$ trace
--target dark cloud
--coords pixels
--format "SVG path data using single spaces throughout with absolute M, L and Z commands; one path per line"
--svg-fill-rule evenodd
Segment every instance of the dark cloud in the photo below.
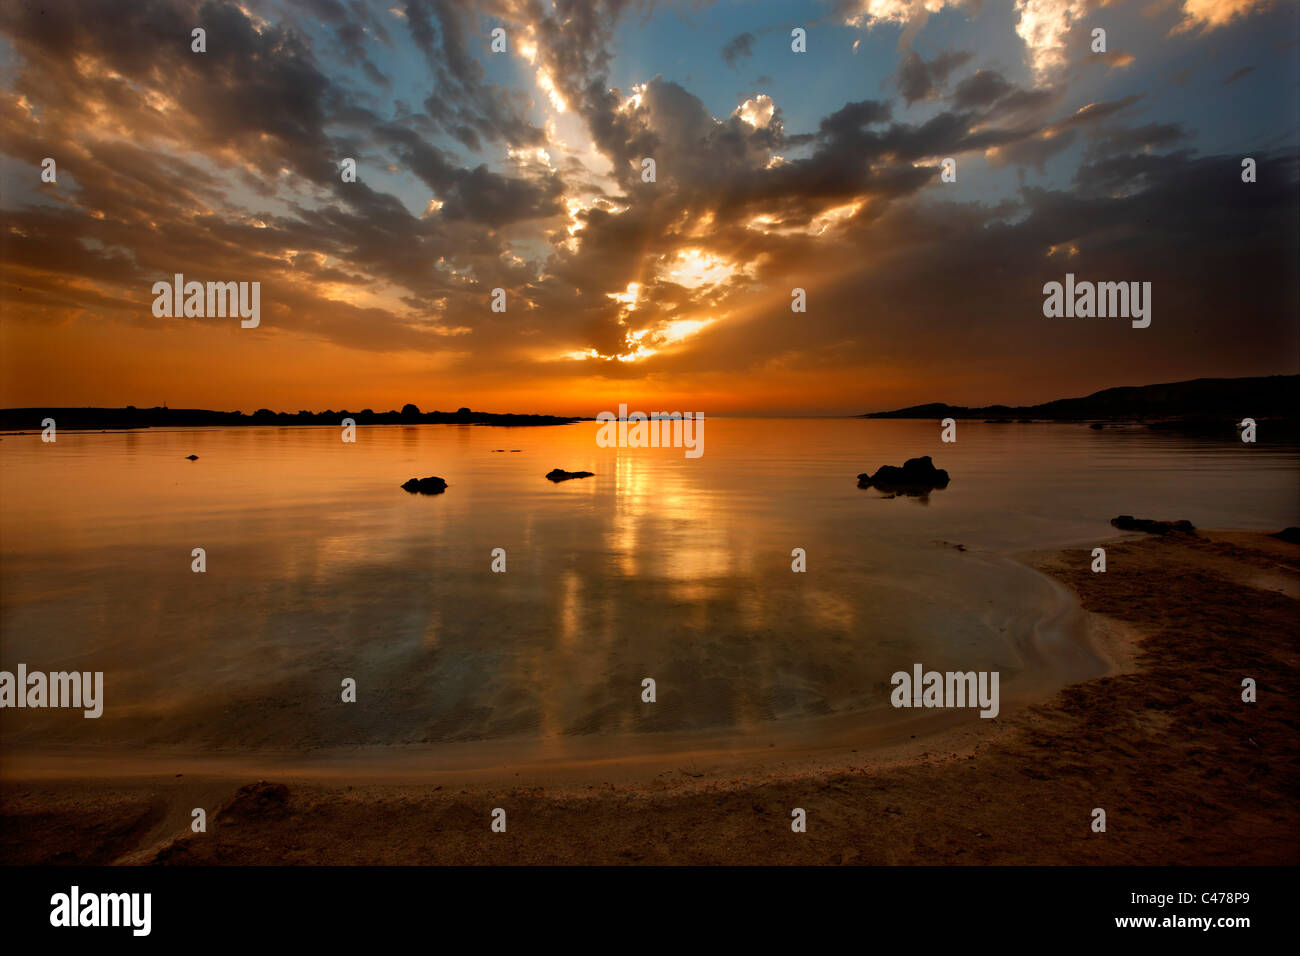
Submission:
M 945 85 L 950 74 L 973 58 L 971 53 L 962 51 L 944 52 L 928 63 L 914 50 L 902 60 L 894 77 L 896 86 L 908 105 L 938 95 L 940 88 Z
M 1018 388 L 1042 388 L 1042 394 L 1060 394 L 1065 370 L 1106 368 L 1110 383 L 1185 378 L 1189 368 L 1214 368 L 1238 375 L 1270 367 L 1269 350 L 1300 347 L 1293 319 L 1300 293 L 1294 282 L 1300 159 L 1274 155 L 1260 164 L 1261 193 L 1240 182 L 1238 156 L 1197 157 L 1181 153 L 1162 157 L 1132 154 L 1083 167 L 1073 190 L 1028 189 L 1011 205 L 895 203 L 878 218 L 853 220 L 819 251 L 818 265 L 832 278 L 820 282 L 810 304 L 817 321 L 792 324 L 782 303 L 770 303 L 748 322 L 718 329 L 708 344 L 708 368 L 755 375 L 780 354 L 784 363 L 832 368 L 910 368 L 921 358 L 953 391 L 916 397 L 957 401 L 965 394 L 987 395 L 986 371 L 969 367 L 970 355 L 1002 354 Z M 1081 277 L 1153 282 L 1153 326 L 1138 333 L 1123 322 L 1070 322 L 1043 318 L 1041 288 L 1069 271 Z M 680 366 L 705 371 L 698 353 L 678 359 Z M 1235 317 L 1250 316 L 1250 335 L 1242 335 Z M 810 266 L 796 256 L 793 274 Z M 1216 352 L 1231 359 L 1206 366 Z
M 952 104 L 960 109 L 983 108 L 990 107 L 1015 89 L 999 72 L 986 70 L 980 70 L 961 82 L 956 88 L 952 97 Z
M 340 0 L 292 0 L 296 5 L 302 7 L 305 12 L 318 20 L 331 25 L 343 62 L 360 66 L 368 78 L 377 85 L 386 88 L 391 85 L 390 81 L 378 68 L 371 59 L 367 46 L 372 36 L 382 40 L 386 46 L 391 43 L 381 22 L 361 3 L 355 2 L 347 6 Z
M 409 130 L 394 124 L 376 128 L 373 133 L 382 141 L 392 144 L 400 161 L 431 188 L 436 198 L 444 203 L 444 215 L 450 219 L 467 219 L 497 228 L 510 223 L 554 215 L 562 211 L 559 199 L 563 192 L 563 183 L 557 175 L 550 174 L 534 179 L 501 176 L 481 164 L 469 170 L 453 162 L 440 150 Z
M 1044 172 L 1047 161 L 1065 152 L 1077 143 L 1081 132 L 1086 132 L 1089 138 L 1098 142 L 1091 148 L 1104 152 L 1112 147 L 1107 144 L 1106 136 L 1115 137 L 1115 149 L 1125 149 L 1124 143 L 1133 141 L 1134 133 L 1110 126 L 1106 134 L 1099 133 L 1093 128 L 1103 121 L 1122 115 L 1142 99 L 1143 95 L 1130 95 L 1116 100 L 1091 103 L 1060 119 L 1037 126 L 1022 127 L 1019 135 L 1008 135 L 988 157 L 994 166 L 1016 165 Z M 1147 133 L 1153 143 L 1169 142 L 1167 130 L 1154 130 Z M 1007 95 L 1000 102 L 1011 98 Z
M 1151 123 L 1138 127 L 1106 127 L 1100 130 L 1084 152 L 1086 162 L 1118 154 L 1164 150 L 1188 139 L 1187 133 L 1179 123 Z
M 517 91 L 502 88 L 486 80 L 484 68 L 470 53 L 468 45 L 471 34 L 481 43 L 474 20 L 480 14 L 472 3 L 449 0 L 406 0 L 401 7 L 413 39 L 424 55 L 433 80 L 431 92 L 423 106 L 440 128 L 472 150 L 479 151 L 485 143 L 503 143 L 514 147 L 539 145 L 545 135 L 525 117 L 527 97 Z
M 879 101 L 859 101 L 849 103 L 821 120 L 819 124 L 819 137 L 833 143 L 844 142 L 859 135 L 865 127 L 885 122 L 891 118 L 891 108 L 887 103 Z
M 722 59 L 730 66 L 736 66 L 737 62 L 743 58 L 747 58 L 753 55 L 753 45 L 757 40 L 753 33 L 745 32 L 735 36 L 724 45 L 721 51 Z

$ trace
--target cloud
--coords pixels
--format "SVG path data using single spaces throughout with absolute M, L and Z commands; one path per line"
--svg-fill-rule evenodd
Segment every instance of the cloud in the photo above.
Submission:
M 988 70 L 979 70 L 958 85 L 952 97 L 952 104 L 960 109 L 985 108 L 992 106 L 1016 88 L 999 73 Z
M 425 110 L 440 128 L 471 150 L 479 151 L 485 143 L 504 143 L 513 147 L 540 145 L 545 135 L 525 117 L 527 99 L 515 91 L 487 82 L 484 66 L 471 55 L 468 47 L 469 37 L 477 32 L 477 10 L 471 3 L 452 0 L 405 0 L 403 7 L 404 19 L 414 41 L 423 53 L 433 80 L 434 91 L 423 103 Z
M 1014 0 L 1015 33 L 1024 44 L 1027 62 L 1038 83 L 1048 83 L 1071 62 L 1070 49 L 1088 50 L 1071 35 L 1082 28 L 1083 21 L 1090 11 L 1104 4 L 1103 0 Z M 882 24 L 904 26 L 902 45 L 906 47 L 931 16 L 948 9 L 963 9 L 977 15 L 983 7 L 977 0 L 843 0 L 836 6 L 836 17 L 848 25 L 868 30 Z M 928 90 L 923 77 L 908 76 L 908 91 L 913 94 Z
M 1174 29 L 1180 32 L 1213 29 L 1224 26 L 1236 19 L 1246 17 L 1253 13 L 1269 8 L 1273 5 L 1272 0 L 1183 0 L 1182 6 L 1183 18 Z
M 6 182 L 0 288 L 7 339 L 49 364 L 14 367 L 21 389 L 70 386 L 81 343 L 112 333 L 123 343 L 119 371 L 92 380 L 155 381 L 145 358 L 184 341 L 202 350 L 220 333 L 199 319 L 159 327 L 148 308 L 151 282 L 181 272 L 194 278 L 263 281 L 265 338 L 290 380 L 309 381 L 312 367 L 402 368 L 418 382 L 436 362 L 440 381 L 551 397 L 562 382 L 586 397 L 599 383 L 686 382 L 744 392 L 759 378 L 784 394 L 848 387 L 911 361 L 925 342 L 927 369 L 960 383 L 970 358 L 1059 387 L 1091 357 L 1139 369 L 1138 359 L 1105 354 L 1108 332 L 1042 328 L 1036 289 L 1069 267 L 1124 275 L 1138 263 L 1160 282 L 1161 309 L 1186 308 L 1196 348 L 1157 328 L 1148 355 L 1174 369 L 1232 354 L 1231 276 L 1239 273 L 1272 355 L 1287 354 L 1288 250 L 1293 251 L 1295 158 L 1257 148 L 1261 180 L 1242 193 L 1230 147 L 1201 156 L 1205 138 L 1112 72 L 1106 98 L 1087 102 L 1100 77 L 1093 70 L 1038 76 L 1019 63 L 963 73 L 971 54 L 945 51 L 928 60 L 905 45 L 892 72 L 898 94 L 866 99 L 826 92 L 789 99 L 787 72 L 736 99 L 708 83 L 637 73 L 639 60 L 618 62 L 627 90 L 611 81 L 625 17 L 645 4 L 497 1 L 489 11 L 510 33 L 510 59 L 488 60 L 482 18 L 458 0 L 403 2 L 386 14 L 346 0 L 252 3 L 50 1 L 45 7 L 0 7 L 0 32 L 16 53 L 0 103 L 0 147 L 19 176 Z M 941 3 L 845 5 L 867 20 L 901 25 L 944 8 Z M 789 322 L 789 289 L 806 288 L 815 307 L 798 323 Z M 961 186 L 939 186 L 938 161 L 962 156 Z M 53 151 L 60 162 L 57 189 L 29 175 Z M 200 15 L 209 32 L 209 54 L 189 52 L 189 30 Z M 233 393 L 246 371 L 236 363 L 213 370 Z M 1033 189 L 1015 174 L 1051 163 L 1051 177 Z M 342 183 L 337 162 L 357 158 L 359 181 Z M 507 314 L 486 308 L 493 288 L 507 290 Z M 656 159 L 657 182 L 641 182 L 641 158 Z M 1261 349 L 1231 362 L 1272 362 Z
M 745 32 L 732 37 L 723 47 L 721 53 L 722 59 L 730 66 L 734 67 L 743 58 L 747 58 L 753 56 L 753 45 L 757 40 L 753 33 Z
M 1188 135 L 1180 123 L 1149 123 L 1139 127 L 1105 127 L 1090 143 L 1084 154 L 1085 162 L 1120 154 L 1147 153 L 1168 148 L 1188 140 Z
M 942 11 L 945 7 L 962 5 L 963 0 L 848 0 L 839 5 L 838 14 L 844 22 L 854 26 L 869 26 L 877 22 L 903 25 L 923 20 L 932 14 Z
M 1088 0 L 1016 0 L 1015 7 L 1018 16 L 1016 31 L 1028 48 L 1030 64 L 1036 76 L 1041 78 L 1067 65 L 1068 37 L 1087 13 L 1089 6 Z
M 973 59 L 972 54 L 962 51 L 944 52 L 928 63 L 913 50 L 904 58 L 895 74 L 896 86 L 908 105 L 935 96 L 953 71 Z

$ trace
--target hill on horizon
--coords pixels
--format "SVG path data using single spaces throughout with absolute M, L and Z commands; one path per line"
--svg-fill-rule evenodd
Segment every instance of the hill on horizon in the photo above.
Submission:
M 1029 419 L 1063 421 L 1125 420 L 1151 423 L 1240 420 L 1245 417 L 1290 419 L 1295 417 L 1296 390 L 1300 383 L 1300 374 L 1240 378 L 1207 378 L 1142 386 L 1126 386 L 1107 388 L 1084 397 L 1060 399 L 1029 406 L 992 405 L 979 407 L 956 406 L 937 402 L 888 411 L 865 413 L 858 418 L 880 418 Z

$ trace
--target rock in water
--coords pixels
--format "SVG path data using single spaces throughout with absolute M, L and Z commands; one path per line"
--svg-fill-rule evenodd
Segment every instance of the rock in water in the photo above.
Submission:
M 447 487 L 446 481 L 440 477 L 433 476 L 424 478 L 411 478 L 400 486 L 409 493 L 416 494 L 433 495 L 443 493 Z
M 922 495 L 932 490 L 946 488 L 950 480 L 947 470 L 935 468 L 929 456 L 906 460 L 902 467 L 885 465 L 880 467 L 875 473 L 870 475 L 863 473 L 858 476 L 859 487 L 866 488 L 874 487 L 882 491 L 913 495 Z
M 1195 526 L 1188 520 L 1171 521 L 1161 521 L 1150 519 L 1138 519 L 1130 515 L 1121 515 L 1111 519 L 1110 523 L 1115 527 L 1121 530 L 1146 532 L 1152 534 L 1163 535 L 1171 533 L 1191 534 L 1195 532 Z
M 190 454 L 192 455 L 186 456 L 187 460 L 194 461 L 194 460 L 198 460 L 198 456 L 196 455 Z
M 586 471 L 570 472 L 556 467 L 544 477 L 553 482 L 559 482 L 572 479 L 591 477 L 594 473 Z

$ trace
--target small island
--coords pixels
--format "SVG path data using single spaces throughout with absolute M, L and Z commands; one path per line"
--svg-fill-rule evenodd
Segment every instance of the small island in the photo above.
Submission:
M 947 470 L 935 468 L 930 455 L 906 460 L 902 467 L 887 465 L 882 466 L 873 474 L 858 474 L 858 487 L 863 488 L 875 488 L 885 493 L 918 496 L 927 494 L 933 490 L 946 488 L 950 480 Z
M 556 483 L 569 480 L 590 477 L 595 474 L 588 471 L 569 472 L 559 468 L 555 468 L 545 476 L 549 480 Z
M 402 488 L 409 493 L 414 494 L 431 495 L 442 494 L 447 489 L 447 482 L 443 478 L 435 476 L 421 478 L 412 478 L 402 484 Z

